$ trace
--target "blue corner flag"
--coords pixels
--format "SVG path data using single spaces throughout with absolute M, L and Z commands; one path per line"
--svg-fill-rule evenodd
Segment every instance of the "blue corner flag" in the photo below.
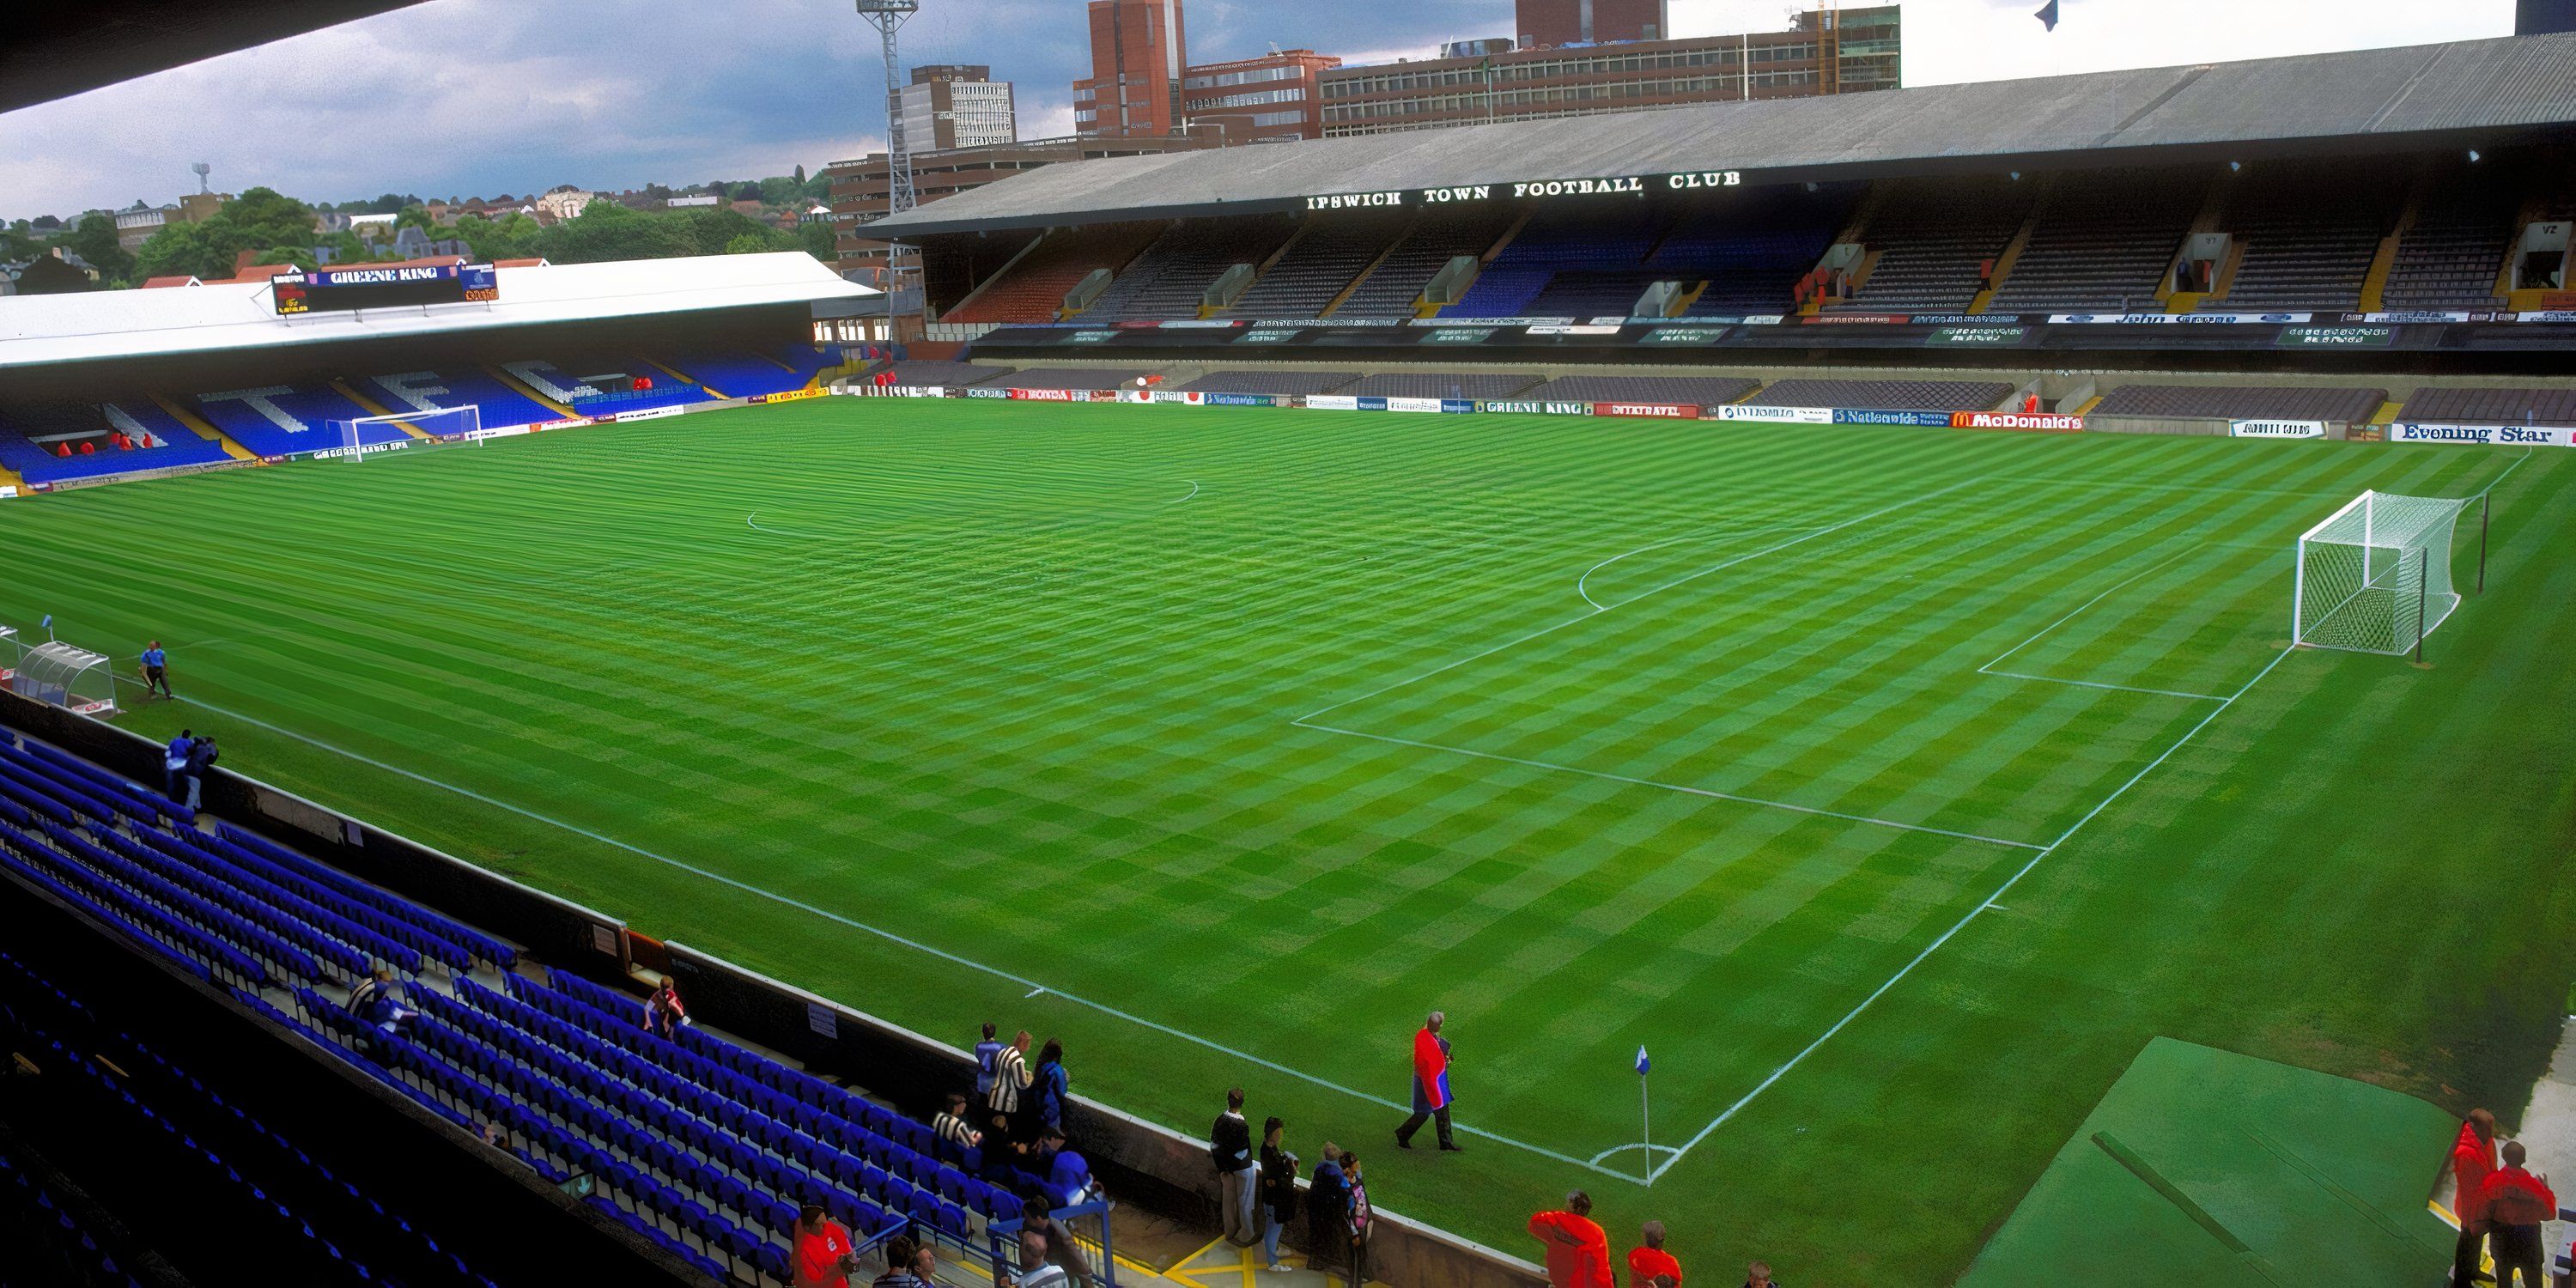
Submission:
M 40 625 L 46 628 L 50 628 L 53 618 L 52 614 L 45 614 Z
M 2052 33 L 2059 20 L 2059 0 L 2049 0 L 2034 16 Z
M 1635 1071 L 1642 1076 L 1648 1074 L 1650 1067 L 1650 1063 L 1646 1049 L 1642 1044 L 1638 1049 L 1635 1060 Z

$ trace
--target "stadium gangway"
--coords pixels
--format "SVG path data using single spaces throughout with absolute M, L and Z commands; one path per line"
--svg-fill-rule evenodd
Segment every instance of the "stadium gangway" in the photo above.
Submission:
M 1050 1217 L 1069 1228 L 1071 1219 L 1094 1215 L 1100 1217 L 1100 1235 L 1094 1269 L 1098 1280 L 1109 1288 L 1117 1288 L 1117 1265 L 1112 1246 L 1112 1212 L 1115 1205 L 1110 1199 L 1102 1198 L 1050 1211 Z M 1016 1238 L 1025 1221 L 1021 1217 L 987 1222 L 985 1232 L 989 1244 L 987 1251 L 993 1275 L 993 1288 L 1011 1288 L 1005 1267 L 1017 1265 Z

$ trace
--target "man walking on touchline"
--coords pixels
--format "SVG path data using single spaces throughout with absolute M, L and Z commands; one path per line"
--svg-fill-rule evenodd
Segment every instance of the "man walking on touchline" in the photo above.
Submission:
M 1444 1151 L 1460 1151 L 1452 1135 L 1450 1086 L 1448 1076 L 1450 1043 L 1438 1034 L 1445 1021 L 1445 1013 L 1434 1010 L 1414 1037 L 1412 1099 L 1413 1113 L 1395 1133 L 1399 1148 L 1411 1149 L 1410 1141 L 1426 1121 L 1436 1120 L 1438 1147 Z

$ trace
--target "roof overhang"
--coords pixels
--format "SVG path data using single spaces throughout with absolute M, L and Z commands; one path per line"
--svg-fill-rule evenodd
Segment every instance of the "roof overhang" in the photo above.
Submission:
M 0 369 L 103 360 L 278 348 L 369 339 L 434 336 L 513 327 L 602 321 L 705 310 L 801 304 L 875 296 L 877 289 L 848 282 L 803 251 L 498 268 L 498 301 L 279 317 L 266 282 L 0 298 Z
M 862 226 L 865 236 L 910 241 L 944 235 L 1122 221 L 1336 209 L 1346 204 L 1421 206 L 1444 200 L 1658 191 L 2007 168 L 2042 169 L 2505 144 L 2564 132 L 2576 119 L 2576 33 L 1819 97 L 1768 100 L 1067 163 L 1032 171 Z M 1546 185 L 1594 185 L 1570 194 Z
M 222 0 L 82 0 L 76 3 L 33 4 L 12 19 L 9 38 L 0 42 L 0 112 L 9 111 L 414 4 L 421 0 Z

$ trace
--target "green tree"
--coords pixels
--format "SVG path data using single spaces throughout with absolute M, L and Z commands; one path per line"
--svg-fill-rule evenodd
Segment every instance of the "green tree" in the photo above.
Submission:
M 791 178 L 793 183 L 801 187 L 807 182 L 807 178 L 804 167 L 800 163 L 794 167 Z
M 434 236 L 438 230 L 425 207 L 419 204 L 405 205 L 397 213 L 394 226 L 397 230 L 406 226 L 417 227 Z
M 313 207 L 265 187 L 253 187 L 219 209 L 205 223 L 235 249 L 267 250 L 290 246 L 310 246 L 315 239 Z
M 173 276 L 194 276 L 207 279 L 230 277 L 235 256 L 234 251 L 222 242 L 210 223 L 166 224 L 141 246 L 135 256 L 140 277 Z
M 555 263 L 575 263 L 688 256 L 702 253 L 685 218 L 632 211 L 613 202 L 593 202 L 578 216 L 546 229 L 538 240 L 540 255 Z
M 290 264 L 298 268 L 309 270 L 317 267 L 318 260 L 312 247 L 281 247 L 261 253 L 253 262 L 257 265 L 271 265 Z
M 795 235 L 796 246 L 827 266 L 836 266 L 838 254 L 833 226 L 827 220 L 801 223 Z
M 724 253 L 734 254 L 764 253 L 776 249 L 766 237 L 752 233 L 747 233 L 736 237 L 725 246 Z
M 136 257 L 119 246 L 116 224 L 109 216 L 93 213 L 82 218 L 72 232 L 57 239 L 60 244 L 99 270 L 103 282 L 125 282 L 133 279 L 137 264 Z

